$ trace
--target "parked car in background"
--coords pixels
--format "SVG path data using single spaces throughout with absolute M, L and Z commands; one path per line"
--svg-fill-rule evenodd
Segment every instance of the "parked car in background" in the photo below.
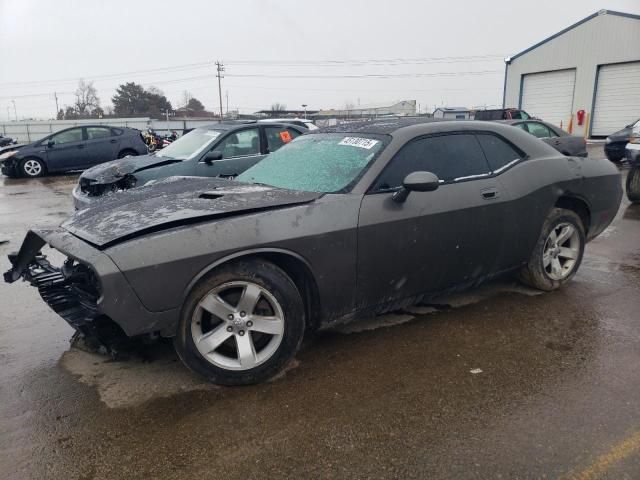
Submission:
M 493 120 L 504 120 L 519 119 L 524 120 L 532 118 L 529 114 L 523 110 L 512 108 L 506 108 L 502 109 L 497 109 L 477 110 L 473 119 L 478 120 L 490 121 Z
M 521 129 L 540 139 L 554 148 L 564 155 L 571 156 L 586 157 L 588 154 L 586 147 L 586 140 L 582 137 L 569 134 L 560 128 L 549 123 L 538 120 L 508 120 L 500 122 L 508 124 Z
M 440 293 L 476 285 L 501 273 L 517 272 L 526 284 L 548 292 L 568 283 L 580 266 L 586 243 L 601 233 L 617 215 L 622 193 L 619 170 L 608 160 L 567 158 L 522 130 L 494 122 L 452 121 L 420 122 L 384 120 L 322 129 L 299 137 L 231 181 L 222 179 L 175 177 L 105 198 L 71 217 L 60 228 L 29 231 L 18 253 L 8 256 L 13 268 L 3 276 L 8 283 L 23 278 L 38 288 L 43 299 L 75 329 L 108 345 L 113 340 L 108 332 L 172 337 L 179 356 L 191 369 L 220 384 L 235 385 L 265 381 L 283 370 L 300 347 L 305 331 L 403 308 Z M 62 267 L 53 266 L 40 252 L 46 243 L 68 257 Z M 243 131 L 236 130 L 225 137 L 239 136 Z
M 625 148 L 625 152 L 626 158 L 630 165 L 630 169 L 627 176 L 626 187 L 626 193 L 629 200 L 633 203 L 640 203 L 640 120 L 634 124 L 628 143 Z
M 270 123 L 275 122 L 282 123 L 286 123 L 303 127 L 309 130 L 315 130 L 320 128 L 314 124 L 312 120 L 299 118 L 274 118 L 272 119 L 264 119 L 258 120 L 258 123 Z
M 640 123 L 640 118 L 636 121 L 626 126 L 622 129 L 608 136 L 604 147 L 604 151 L 607 158 L 611 161 L 618 162 L 625 158 L 625 148 L 632 134 L 633 127 L 636 123 Z
M 142 157 L 125 158 L 102 164 L 87 170 L 80 176 L 79 182 L 72 192 L 75 208 L 83 208 L 104 195 L 128 189 L 172 176 L 200 176 L 233 178 L 241 173 L 307 130 L 301 126 L 279 123 L 233 122 L 223 122 L 204 127 L 196 128 L 157 152 Z
M 0 135 L 0 148 L 3 147 L 18 143 L 17 142 L 17 140 L 13 138 Z
M 13 177 L 39 177 L 51 172 L 58 172 L 76 170 L 82 170 L 113 159 L 146 154 L 147 148 L 142 138 L 139 130 L 123 127 L 112 127 L 104 125 L 87 125 L 74 127 L 62 130 L 33 143 L 19 146 L 0 155 L 1 170 L 3 174 Z

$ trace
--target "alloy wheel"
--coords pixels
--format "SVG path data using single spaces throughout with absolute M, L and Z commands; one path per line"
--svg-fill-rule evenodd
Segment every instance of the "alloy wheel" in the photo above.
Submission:
M 581 241 L 579 233 L 575 226 L 569 223 L 560 223 L 552 229 L 547 239 L 544 247 L 542 260 L 544 269 L 547 275 L 553 280 L 559 281 L 564 279 L 572 273 L 580 254 Z
M 265 362 L 275 354 L 283 338 L 285 321 L 282 307 L 273 295 L 263 287 L 255 283 L 247 281 L 235 281 L 225 283 L 208 292 L 200 301 L 194 311 L 191 322 L 192 339 L 198 351 L 207 361 L 220 368 L 239 371 L 253 368 Z
M 29 176 L 33 176 L 34 177 L 40 175 L 42 172 L 42 165 L 36 160 L 27 160 L 24 164 L 24 169 L 25 173 Z

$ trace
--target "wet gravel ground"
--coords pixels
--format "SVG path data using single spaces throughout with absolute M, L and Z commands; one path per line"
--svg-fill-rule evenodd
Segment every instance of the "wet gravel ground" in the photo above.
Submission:
M 183 367 L 168 344 L 154 345 L 128 360 L 116 361 L 70 348 L 71 329 L 43 304 L 35 290 L 23 283 L 0 287 L 0 479 L 253 478 L 591 478 L 640 479 L 640 208 L 625 201 L 614 224 L 588 246 L 583 264 L 573 283 L 558 292 L 540 294 L 506 279 L 457 296 L 440 299 L 441 308 L 422 308 L 361 322 L 308 340 L 290 370 L 271 383 L 243 388 L 223 388 L 209 385 Z M 57 224 L 72 210 L 69 194 L 77 176 L 71 175 L 34 180 L 11 180 L 0 176 L 0 242 L 0 267 L 9 267 L 4 255 L 18 248 L 28 226 Z

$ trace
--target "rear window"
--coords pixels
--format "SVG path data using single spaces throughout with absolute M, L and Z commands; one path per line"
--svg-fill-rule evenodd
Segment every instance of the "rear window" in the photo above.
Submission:
M 476 111 L 475 116 L 475 120 L 500 120 L 504 118 L 504 111 L 500 110 L 488 110 L 484 111 Z

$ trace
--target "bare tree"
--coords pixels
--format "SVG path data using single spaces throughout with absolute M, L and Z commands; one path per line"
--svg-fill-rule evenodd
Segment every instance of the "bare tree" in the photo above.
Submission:
M 271 110 L 274 112 L 278 112 L 285 111 L 286 109 L 286 105 L 278 102 L 275 103 L 271 105 Z
M 90 114 L 100 106 L 100 101 L 97 95 L 97 91 L 93 85 L 93 82 L 86 82 L 82 79 L 80 79 L 77 89 L 75 93 L 76 99 L 74 106 L 76 113 L 81 116 Z
M 193 96 L 189 91 L 185 90 L 184 90 L 182 94 L 182 98 L 181 105 L 186 109 L 190 101 L 193 97 Z

